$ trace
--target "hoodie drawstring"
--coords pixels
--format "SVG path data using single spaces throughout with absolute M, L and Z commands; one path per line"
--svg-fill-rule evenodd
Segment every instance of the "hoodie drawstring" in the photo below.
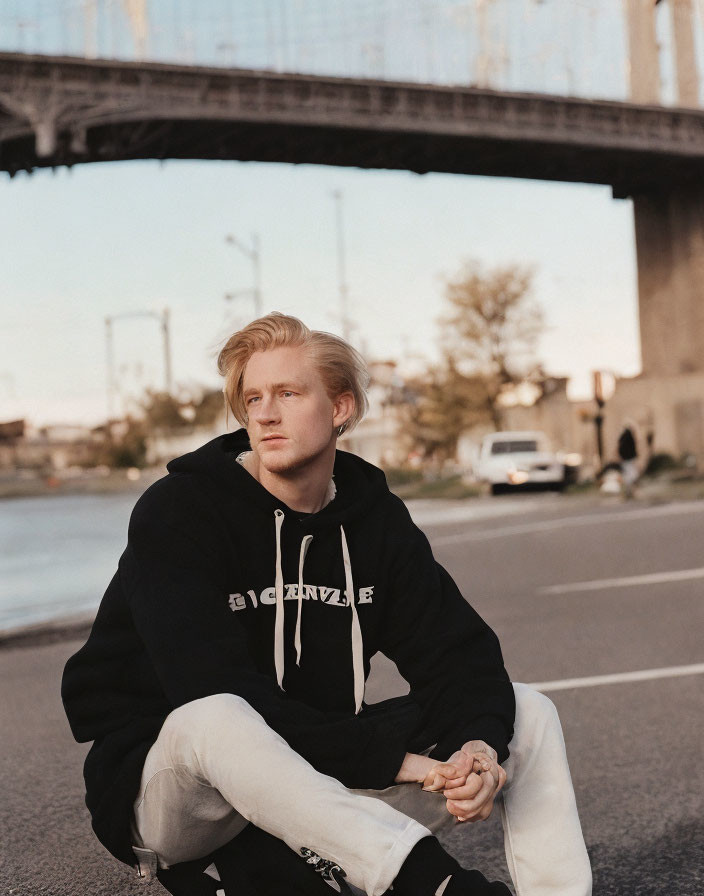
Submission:
M 297 595 L 298 599 L 297 616 L 294 642 L 296 651 L 296 663 L 300 667 L 301 651 L 301 625 L 303 598 L 303 567 L 308 548 L 313 539 L 313 535 L 305 535 L 302 541 L 300 550 L 299 561 L 298 590 Z
M 361 711 L 364 693 L 363 642 L 356 604 L 350 557 L 344 528 L 340 526 L 342 551 L 345 576 L 346 592 L 352 612 L 351 635 L 355 708 L 355 715 Z M 282 567 L 281 532 L 284 519 L 284 512 L 277 508 L 275 515 L 276 549 L 275 594 L 276 609 L 274 633 L 274 657 L 277 682 L 283 691 L 284 663 L 284 587 Z M 296 663 L 300 666 L 301 652 L 301 626 L 303 595 L 303 566 L 308 549 L 313 539 L 313 535 L 307 535 L 302 539 L 299 557 L 299 568 L 297 600 L 298 604 L 295 635 Z
M 276 547 L 275 588 L 275 595 L 276 607 L 274 637 L 274 657 L 277 682 L 282 691 L 283 690 L 284 662 L 284 645 L 283 641 L 284 629 L 284 591 L 281 552 L 281 530 L 284 519 L 284 513 L 278 508 L 275 513 Z
M 346 589 L 352 612 L 352 629 L 351 634 L 354 688 L 355 708 L 355 715 L 361 711 L 364 694 L 363 649 L 362 636 L 355 599 L 355 594 L 352 576 L 350 557 L 344 528 L 340 525 L 343 558 L 345 573 Z

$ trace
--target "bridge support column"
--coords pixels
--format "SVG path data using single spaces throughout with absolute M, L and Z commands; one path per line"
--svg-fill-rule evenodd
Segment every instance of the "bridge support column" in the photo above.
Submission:
M 691 186 L 634 195 L 634 207 L 638 276 L 640 331 L 643 375 L 650 377 L 673 376 L 686 373 L 704 372 L 704 186 Z

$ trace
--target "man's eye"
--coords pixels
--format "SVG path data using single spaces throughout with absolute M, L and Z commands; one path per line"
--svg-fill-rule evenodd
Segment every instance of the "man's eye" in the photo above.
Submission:
M 293 392 L 289 390 L 286 390 L 281 394 L 285 397 L 290 397 L 294 395 L 294 393 Z
M 247 402 L 246 402 L 248 405 L 252 403 L 257 400 L 258 400 L 258 397 L 256 396 L 250 396 L 247 400 Z

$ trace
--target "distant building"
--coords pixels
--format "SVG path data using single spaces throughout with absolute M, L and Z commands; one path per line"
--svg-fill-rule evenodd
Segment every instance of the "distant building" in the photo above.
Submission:
M 368 392 L 369 406 L 368 413 L 357 427 L 348 435 L 343 435 L 339 442 L 340 448 L 358 455 L 370 463 L 386 468 L 399 466 L 407 460 L 409 448 L 401 433 L 400 407 L 403 399 L 404 381 L 398 371 L 396 362 L 391 360 L 370 362 L 368 365 L 371 378 Z
M 668 377 L 648 377 L 641 375 L 630 378 L 616 378 L 613 395 L 608 398 L 602 410 L 604 463 L 617 462 L 617 440 L 625 419 L 635 422 L 639 438 L 639 455 L 644 466 L 652 453 L 667 453 L 678 459 L 688 455 L 692 466 L 704 468 L 704 374 L 691 373 Z M 540 430 L 547 434 L 555 449 L 578 453 L 583 457 L 582 472 L 588 474 L 598 472 L 600 466 L 597 451 L 595 416 L 598 410 L 595 399 L 572 401 L 567 396 L 568 378 L 548 377 L 542 384 L 541 392 L 533 404 L 526 406 L 517 404 L 504 408 L 504 430 Z M 461 441 L 459 453 L 469 464 L 476 446 L 488 428 L 477 428 L 466 434 Z
M 147 451 L 146 456 L 146 462 L 148 466 L 155 466 L 164 465 L 174 458 L 195 450 L 217 436 L 227 431 L 224 410 L 222 414 L 211 426 L 186 426 L 175 430 L 155 429 L 146 438 Z
M 17 447 L 21 442 L 24 436 L 25 430 L 25 422 L 22 418 L 18 420 L 0 422 L 0 470 L 14 469 L 17 464 Z
M 594 400 L 580 401 L 570 400 L 567 395 L 568 377 L 546 377 L 541 383 L 537 397 L 533 404 L 528 406 L 518 404 L 504 408 L 504 430 L 535 430 L 545 432 L 554 450 L 581 454 L 583 473 L 595 473 L 599 467 L 594 419 L 596 408 Z
M 678 459 L 688 455 L 693 465 L 700 469 L 704 468 L 704 373 L 687 373 L 672 376 L 639 376 L 617 380 L 614 394 L 607 402 L 604 411 L 604 441 L 610 455 L 615 455 L 618 436 L 625 419 L 630 418 L 636 423 L 642 443 L 638 451 L 642 458 L 648 449 L 654 453 L 667 453 Z
M 14 442 L 12 454 L 0 450 L 0 463 L 3 469 L 18 469 L 33 470 L 44 473 L 59 472 L 69 468 L 95 465 L 103 437 L 96 429 L 87 426 L 67 424 L 57 424 L 37 428 L 25 427 L 22 435 Z

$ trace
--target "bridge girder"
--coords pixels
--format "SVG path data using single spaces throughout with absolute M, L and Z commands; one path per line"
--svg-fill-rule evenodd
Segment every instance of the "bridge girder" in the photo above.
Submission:
M 631 195 L 670 183 L 701 182 L 704 172 L 704 115 L 703 111 L 464 88 L 159 64 L 0 54 L 0 169 L 9 172 L 83 163 L 132 159 L 235 159 L 445 172 L 609 184 L 617 196 Z

